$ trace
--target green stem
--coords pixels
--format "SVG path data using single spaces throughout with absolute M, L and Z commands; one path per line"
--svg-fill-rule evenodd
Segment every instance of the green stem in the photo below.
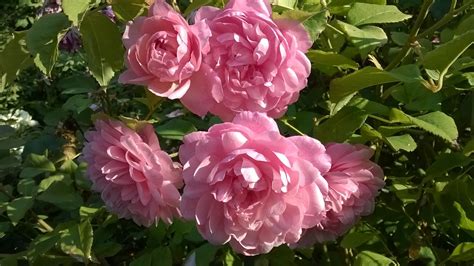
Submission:
M 53 232 L 54 230 L 51 226 L 42 219 L 38 218 L 38 216 L 36 216 L 38 225 L 39 225 L 48 232 Z
M 320 0 L 320 3 L 323 8 L 326 8 L 327 7 L 327 3 L 326 0 Z
M 279 121 L 281 121 L 281 122 L 294 131 L 299 134 L 303 136 L 307 135 L 305 134 L 289 123 L 286 119 L 283 119 Z
M 144 120 L 147 121 L 149 120 L 154 113 L 157 108 L 154 106 L 153 107 L 149 109 L 149 111 Z
M 38 225 L 42 227 L 44 229 L 49 232 L 52 232 L 54 229 L 47 223 L 42 219 L 40 219 L 36 213 L 32 210 L 30 210 L 30 211 L 33 216 L 37 221 Z M 14 197 L 7 192 L 3 186 L 3 185 L 0 184 L 0 192 L 7 196 L 10 200 L 16 199 Z
M 429 10 L 431 6 L 434 2 L 434 0 L 424 0 L 424 1 L 420 10 L 419 16 L 417 18 L 408 38 L 405 44 L 402 49 L 397 55 L 395 59 L 387 66 L 385 70 L 391 70 L 393 69 L 407 56 L 411 49 L 412 44 L 416 41 L 417 37 L 417 35 L 423 23 L 429 12 Z
M 374 162 L 377 164 L 378 164 L 380 157 L 383 146 L 383 142 L 381 141 L 377 141 L 376 145 L 376 149 L 374 158 Z
M 381 231 L 380 231 L 376 228 L 368 223 L 369 222 L 364 222 L 364 224 L 368 227 L 376 234 L 377 234 L 380 240 L 380 241 L 388 253 L 393 258 L 397 257 L 392 253 L 392 252 L 390 248 L 388 246 L 386 242 L 387 240 L 384 235 L 383 235 Z
M 334 31 L 339 34 L 344 36 L 345 34 L 345 33 L 331 25 L 331 24 L 328 23 L 326 26 Z
M 368 117 L 388 124 L 393 124 L 393 122 L 389 120 L 373 115 L 368 115 Z
M 440 20 L 424 31 L 422 32 L 418 35 L 418 39 L 431 36 L 440 28 L 451 21 L 451 19 L 455 17 L 457 15 L 465 11 L 470 7 L 472 7 L 474 3 L 473 0 L 468 1 L 468 3 L 464 5 L 457 9 L 455 9 L 457 2 L 458 1 L 454 0 L 451 3 L 450 11 Z

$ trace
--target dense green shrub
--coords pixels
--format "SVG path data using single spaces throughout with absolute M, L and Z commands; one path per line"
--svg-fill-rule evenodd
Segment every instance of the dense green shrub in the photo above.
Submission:
M 215 247 L 203 240 L 192 223 L 177 221 L 170 226 L 160 223 L 150 228 L 139 227 L 130 221 L 119 219 L 106 211 L 98 194 L 91 191 L 80 156 L 85 131 L 89 128 L 95 111 L 103 111 L 132 123 L 134 118 L 153 122 L 165 150 L 171 154 L 176 152 L 183 135 L 196 130 L 205 130 L 219 121 L 211 115 L 202 119 L 186 111 L 179 103 L 156 98 L 138 86 L 125 86 L 117 83 L 118 74 L 123 70 L 123 51 L 121 36 L 126 22 L 146 12 L 146 0 L 62 0 L 63 12 L 46 14 L 47 3 L 30 0 L 2 0 L 0 26 L 0 265 L 32 264 L 37 265 L 101 264 L 106 265 L 180 265 L 195 251 L 197 265 L 345 265 L 408 265 L 471 264 L 474 260 L 474 182 L 472 178 L 474 142 L 471 137 L 474 124 L 474 49 L 470 46 L 474 41 L 474 0 L 298 0 L 274 1 L 274 15 L 301 20 L 316 40 L 308 56 L 313 64 L 310 81 L 300 98 L 278 122 L 285 135 L 307 134 L 326 142 L 334 141 L 367 144 L 376 150 L 375 161 L 383 167 L 386 177 L 386 185 L 377 200 L 375 212 L 362 220 L 348 233 L 336 242 L 317 245 L 311 248 L 293 250 L 283 245 L 266 255 L 247 257 L 237 255 L 227 246 Z M 222 6 L 223 0 L 172 1 L 186 16 L 202 4 Z M 80 33 L 71 37 L 78 50 L 61 44 L 74 27 Z M 117 17 L 109 18 L 97 12 L 111 5 Z

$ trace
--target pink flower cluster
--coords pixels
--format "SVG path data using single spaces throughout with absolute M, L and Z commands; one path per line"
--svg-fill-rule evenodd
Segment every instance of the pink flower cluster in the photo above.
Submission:
M 158 96 L 179 99 L 192 112 L 201 116 L 209 112 L 228 122 L 240 111 L 253 111 L 266 113 L 271 117 L 277 118 L 284 114 L 288 105 L 296 101 L 301 90 L 306 87 L 311 65 L 304 53 L 309 49 L 312 43 L 303 26 L 295 21 L 272 19 L 270 6 L 267 0 L 230 0 L 223 10 L 212 7 L 203 7 L 198 10 L 194 18 L 195 23 L 189 26 L 183 17 L 162 0 L 157 0 L 150 10 L 148 17 L 140 17 L 128 24 L 123 39 L 127 52 L 126 58 L 127 70 L 120 77 L 121 82 L 148 86 L 149 90 Z
M 268 252 L 273 248 L 284 243 L 294 245 L 306 245 L 333 239 L 342 234 L 357 222 L 360 217 L 371 213 L 378 190 L 384 185 L 382 168 L 368 160 L 372 155 L 372 150 L 362 145 L 336 144 L 323 145 L 318 141 L 307 136 L 285 137 L 281 135 L 275 122 L 262 113 L 241 112 L 232 121 L 211 127 L 208 132 L 197 132 L 187 135 L 179 151 L 180 159 L 183 165 L 183 175 L 185 186 L 182 198 L 181 210 L 184 218 L 195 220 L 199 231 L 206 239 L 215 244 L 229 243 L 236 251 L 246 255 L 254 255 Z
M 181 170 L 160 147 L 152 126 L 148 124 L 136 132 L 115 120 L 97 120 L 95 130 L 87 132 L 83 158 L 89 163 L 88 172 L 94 189 L 100 192 L 108 208 L 122 217 L 131 218 L 138 224 L 148 226 L 159 219 L 171 224 L 173 218 L 182 216 L 187 219 L 196 221 L 198 230 L 204 238 L 215 244 L 229 243 L 236 251 L 246 255 L 254 255 L 269 252 L 272 248 L 282 244 L 307 245 L 333 239 L 342 234 L 357 222 L 360 217 L 371 213 L 378 190 L 384 185 L 382 169 L 369 160 L 373 151 L 363 145 L 337 144 L 323 145 L 315 139 L 305 136 L 285 137 L 281 135 L 274 120 L 262 113 L 241 112 L 230 122 L 214 125 L 206 132 L 195 132 L 185 136 L 184 143 L 179 150 L 179 158 L 183 166 Z M 184 181 L 185 185 L 182 197 L 178 190 Z
M 127 70 L 119 77 L 122 82 L 145 85 L 156 95 L 180 100 L 189 109 L 200 116 L 210 112 L 229 122 L 214 125 L 205 132 L 194 132 L 184 137 L 184 142 L 179 149 L 180 164 L 173 162 L 170 156 L 161 149 L 153 128 L 149 123 L 132 130 L 121 122 L 109 119 L 95 121 L 95 129 L 87 133 L 84 154 L 93 188 L 100 193 L 108 209 L 121 217 L 133 219 L 137 224 L 148 226 L 160 219 L 170 224 L 175 217 L 194 220 L 201 235 L 213 244 L 229 244 L 235 251 L 247 255 L 266 253 L 278 245 L 303 246 L 334 239 L 343 234 L 363 216 L 373 212 L 375 198 L 384 184 L 382 168 L 369 160 L 373 153 L 367 146 L 335 143 L 324 145 L 314 138 L 303 136 L 286 137 L 281 134 L 273 118 L 282 116 L 288 105 L 297 100 L 299 92 L 306 86 L 311 64 L 303 53 L 311 46 L 307 33 L 301 25 L 293 21 L 272 20 L 269 2 L 262 0 L 230 0 L 225 8 L 202 7 L 195 15 L 193 25 L 189 25 L 183 17 L 162 0 L 157 0 L 146 17 L 140 17 L 128 24 L 124 36 L 124 43 L 127 49 Z

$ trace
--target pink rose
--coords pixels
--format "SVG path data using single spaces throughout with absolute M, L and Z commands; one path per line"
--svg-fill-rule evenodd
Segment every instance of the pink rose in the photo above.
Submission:
M 325 173 L 330 167 L 329 157 L 325 154 L 325 148 L 321 143 L 308 137 L 296 137 L 286 138 L 281 135 L 275 122 L 263 113 L 241 112 L 230 122 L 212 126 L 208 132 L 196 132 L 185 136 L 184 143 L 179 150 L 179 157 L 184 166 L 183 171 L 185 186 L 182 198 L 181 210 L 184 218 L 196 220 L 198 229 L 205 239 L 214 244 L 230 243 L 234 250 L 249 256 L 269 252 L 272 248 L 285 243 L 294 243 L 298 241 L 303 229 L 315 226 L 325 218 L 325 201 L 328 191 L 328 186 L 321 173 Z
M 101 193 L 102 198 L 108 208 L 122 218 L 132 218 L 137 224 L 149 226 L 159 219 L 171 224 L 173 217 L 180 217 L 179 205 L 180 201 L 180 195 L 178 188 L 182 186 L 181 168 L 174 164 L 168 154 L 161 150 L 157 137 L 152 126 L 148 124 L 136 133 L 119 121 L 107 120 L 96 120 L 95 129 L 86 133 L 86 142 L 83 153 L 85 159 L 88 163 L 87 173 L 93 184 L 93 189 Z
M 150 91 L 158 96 L 173 99 L 181 98 L 188 90 L 191 85 L 201 90 L 200 84 L 210 70 L 206 68 L 201 70 L 202 53 L 208 51 L 207 39 L 210 33 L 205 23 L 197 23 L 190 27 L 182 16 L 174 10 L 163 0 L 157 0 L 150 8 L 148 17 L 138 17 L 133 22 L 129 22 L 123 36 L 123 42 L 127 50 L 126 57 L 127 70 L 118 78 L 120 82 L 147 86 Z M 210 85 L 204 88 L 209 89 Z
M 383 176 L 384 176 L 382 169 L 376 164 L 369 160 L 373 154 L 373 150 L 363 145 L 337 144 L 330 144 L 326 146 L 326 152 L 331 158 L 331 169 L 324 176 L 329 185 L 329 195 L 326 202 L 327 210 L 327 217 L 321 224 L 314 228 L 306 231 L 299 245 L 311 245 L 315 242 L 321 242 L 334 240 L 339 236 L 343 234 L 349 229 L 363 216 L 370 215 L 373 211 L 375 202 L 375 198 L 378 194 L 378 190 L 384 186 Z
M 194 96 L 182 99 L 190 110 L 199 115 L 205 115 L 208 111 L 229 122 L 238 113 L 244 111 L 253 111 L 266 113 L 271 117 L 277 118 L 284 114 L 288 105 L 296 101 L 301 90 L 306 87 L 311 65 L 304 53 L 312 46 L 309 36 L 302 25 L 295 21 L 283 20 L 272 20 L 271 15 L 271 8 L 267 0 L 230 0 L 223 10 L 212 7 L 201 7 L 194 18 L 197 23 L 204 21 L 209 25 L 212 34 L 209 39 L 210 51 L 204 58 L 204 63 L 213 69 L 222 84 L 222 90 L 218 85 L 211 89 L 191 88 L 190 92 Z

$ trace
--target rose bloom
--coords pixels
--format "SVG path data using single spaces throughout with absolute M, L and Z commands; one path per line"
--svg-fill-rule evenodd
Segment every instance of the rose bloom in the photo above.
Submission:
M 378 190 L 384 186 L 384 175 L 382 169 L 376 164 L 369 160 L 373 154 L 373 150 L 363 145 L 337 144 L 333 143 L 326 146 L 326 152 L 331 158 L 331 169 L 323 175 L 329 185 L 329 195 L 326 201 L 326 205 L 328 210 L 326 218 L 316 227 L 305 232 L 299 245 L 306 246 L 311 245 L 317 242 L 331 241 L 343 234 L 348 230 L 363 216 L 370 215 L 373 211 L 375 202 L 375 198 L 378 194 Z
M 277 118 L 284 114 L 288 105 L 296 101 L 301 90 L 306 87 L 311 65 L 304 53 L 311 47 L 312 43 L 303 26 L 296 21 L 286 20 L 275 20 L 271 18 L 271 8 L 267 0 L 230 0 L 223 10 L 212 7 L 203 7 L 198 10 L 195 17 L 197 23 L 204 22 L 208 24 L 212 33 L 209 39 L 210 51 L 204 58 L 204 63 L 212 69 L 222 84 L 222 91 L 219 86 L 209 89 L 191 88 L 189 94 L 194 96 L 187 101 L 185 105 L 193 112 L 199 115 L 205 115 L 208 111 L 218 116 L 225 121 L 229 121 L 238 113 L 242 111 L 253 111 L 266 113 L 271 117 Z
M 123 42 L 127 50 L 126 55 L 126 63 L 127 69 L 119 78 L 119 82 L 147 86 L 150 91 L 158 96 L 173 99 L 181 98 L 188 90 L 191 85 L 200 90 L 202 85 L 208 90 L 211 86 L 206 84 L 201 85 L 210 69 L 206 68 L 201 68 L 202 54 L 206 49 L 207 38 L 210 33 L 205 23 L 197 23 L 190 27 L 182 16 L 163 0 L 158 0 L 150 7 L 148 17 L 139 17 L 128 23 L 123 36 Z
M 179 150 L 179 156 L 182 163 L 185 186 L 182 198 L 181 210 L 184 218 L 196 221 L 198 230 L 205 239 L 214 244 L 229 243 L 235 251 L 247 255 L 253 255 L 269 252 L 272 248 L 285 243 L 294 243 L 298 241 L 303 229 L 313 227 L 325 219 L 325 201 L 328 191 L 328 185 L 322 176 L 330 167 L 330 161 L 322 144 L 314 139 L 302 136 L 286 138 L 280 134 L 275 121 L 261 113 L 243 112 L 237 115 L 233 121 L 212 126 L 208 132 L 195 132 L 185 136 L 184 143 Z
M 158 139 L 152 126 L 148 124 L 136 132 L 126 126 L 122 122 L 111 120 L 96 120 L 95 129 L 86 133 L 86 143 L 83 151 L 85 160 L 88 164 L 87 173 L 93 184 L 92 188 L 100 193 L 108 209 L 116 214 L 121 218 L 130 218 L 140 225 L 149 226 L 159 219 L 171 224 L 173 217 L 180 217 L 179 205 L 180 201 L 180 194 L 178 190 L 182 185 L 182 180 L 180 167 L 174 164 L 169 155 L 160 149 Z

